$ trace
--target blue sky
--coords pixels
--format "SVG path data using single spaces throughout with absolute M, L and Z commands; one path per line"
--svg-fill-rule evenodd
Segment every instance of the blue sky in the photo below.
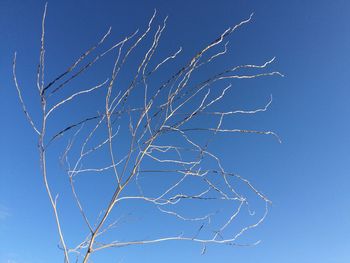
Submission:
M 230 26 L 254 14 L 252 22 L 242 28 L 229 39 L 228 54 L 215 66 L 222 67 L 244 63 L 261 63 L 273 57 L 277 59 L 272 68 L 285 74 L 284 78 L 272 78 L 238 82 L 231 99 L 225 102 L 227 107 L 250 109 L 264 105 L 272 93 L 273 103 L 267 112 L 247 117 L 235 117 L 229 124 L 236 126 L 276 131 L 282 139 L 282 145 L 269 136 L 225 136 L 217 147 L 228 169 L 236 171 L 248 178 L 273 201 L 267 220 L 257 229 L 248 233 L 243 239 L 248 241 L 263 240 L 257 247 L 209 246 L 206 255 L 200 255 L 201 245 L 171 242 L 162 244 L 110 250 L 96 257 L 97 262 L 202 262 L 297 262 L 349 262 L 350 207 L 348 190 L 350 169 L 349 102 L 350 20 L 350 3 L 344 0 L 276 1 L 177 1 L 131 1 L 53 1 L 49 2 L 47 22 L 47 79 L 52 78 L 112 26 L 113 36 L 118 39 L 139 28 L 144 28 L 154 9 L 158 10 L 157 23 L 169 14 L 167 29 L 160 46 L 162 52 L 175 51 L 181 45 L 184 51 L 180 61 L 184 61 Z M 0 109 L 1 114 L 0 219 L 0 263 L 62 262 L 62 254 L 57 248 L 57 234 L 40 173 L 36 138 L 20 108 L 12 77 L 12 62 L 14 51 L 18 52 L 18 75 L 25 99 L 34 116 L 39 116 L 38 100 L 34 83 L 40 40 L 40 23 L 45 1 L 16 1 L 2 0 L 0 4 Z M 53 179 L 60 193 L 66 191 L 64 180 Z M 67 231 L 78 231 L 74 219 L 65 224 Z M 63 206 L 68 219 L 73 214 L 74 206 L 68 204 Z M 65 174 L 55 163 L 53 169 L 62 179 Z M 135 228 L 131 234 L 148 233 Z M 90 82 L 95 78 L 90 75 L 82 81 Z M 64 113 L 56 118 L 64 119 L 70 113 Z M 154 224 L 161 225 L 162 221 L 155 219 Z M 108 182 L 103 182 L 98 187 L 103 188 Z

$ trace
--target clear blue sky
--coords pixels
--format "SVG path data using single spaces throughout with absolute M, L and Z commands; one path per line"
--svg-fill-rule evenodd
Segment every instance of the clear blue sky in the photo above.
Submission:
M 200 246 L 187 243 L 171 243 L 110 250 L 100 262 L 214 262 L 307 263 L 311 262 L 340 263 L 350 262 L 350 206 L 349 202 L 350 168 L 349 104 L 350 18 L 350 2 L 345 0 L 245 1 L 241 0 L 203 1 L 142 1 L 131 0 L 127 1 L 50 1 L 47 22 L 47 56 L 48 78 L 52 77 L 68 64 L 112 25 L 114 37 L 123 36 L 143 27 L 156 7 L 160 18 L 169 15 L 167 31 L 162 42 L 163 47 L 173 51 L 181 45 L 184 49 L 184 54 L 189 56 L 213 39 L 225 29 L 255 12 L 253 21 L 230 38 L 229 53 L 222 63 L 228 65 L 246 63 L 260 63 L 276 55 L 277 60 L 273 67 L 284 73 L 287 77 L 251 82 L 241 82 L 232 101 L 233 106 L 250 108 L 262 105 L 273 94 L 273 103 L 268 112 L 244 120 L 236 119 L 231 124 L 273 130 L 281 136 L 283 143 L 279 144 L 268 136 L 248 136 L 228 139 L 233 147 L 221 149 L 229 169 L 237 171 L 254 182 L 273 202 L 267 220 L 257 229 L 246 235 L 247 240 L 263 240 L 258 246 L 246 248 L 223 246 L 210 246 L 205 256 L 200 255 Z M 45 1 L 1 0 L 0 5 L 0 109 L 1 127 L 0 146 L 0 263 L 29 263 L 62 262 L 62 255 L 56 246 L 58 240 L 51 212 L 40 174 L 35 136 L 21 111 L 12 79 L 12 61 L 14 52 L 18 51 L 18 76 L 23 86 L 25 99 L 35 115 L 38 100 L 33 94 L 37 92 L 34 83 L 39 46 L 41 17 Z M 74 222 L 66 228 L 74 228 Z

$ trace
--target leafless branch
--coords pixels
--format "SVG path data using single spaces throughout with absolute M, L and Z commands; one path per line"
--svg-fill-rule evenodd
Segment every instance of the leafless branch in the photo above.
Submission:
M 35 124 L 24 103 L 16 75 L 16 53 L 13 62 L 13 77 L 22 109 L 28 121 L 39 137 L 38 141 L 43 180 L 53 210 L 60 241 L 60 247 L 64 253 L 65 262 L 69 263 L 73 254 L 77 261 L 88 262 L 95 251 L 111 248 L 158 243 L 172 240 L 187 241 L 203 244 L 203 254 L 209 244 L 221 244 L 241 246 L 258 244 L 241 244 L 238 239 L 248 231 L 262 224 L 266 217 L 271 201 L 248 180 L 240 175 L 226 171 L 218 153 L 213 152 L 210 147 L 214 142 L 213 138 L 225 134 L 246 134 L 271 135 L 281 142 L 280 138 L 274 131 L 228 127 L 226 120 L 236 114 L 255 114 L 267 111 L 272 102 L 272 97 L 263 107 L 249 110 L 227 108 L 226 98 L 236 80 L 246 80 L 269 76 L 284 76 L 278 71 L 272 71 L 268 68 L 275 60 L 275 57 L 260 64 L 247 64 L 232 66 L 212 74 L 200 77 L 202 70 L 215 60 L 227 55 L 228 37 L 252 19 L 253 13 L 246 19 L 222 32 L 219 36 L 201 49 L 173 74 L 161 81 L 154 76 L 171 61 L 175 61 L 182 50 L 172 51 L 155 62 L 163 34 L 166 28 L 167 17 L 157 26 L 155 10 L 143 32 L 138 30 L 100 52 L 111 33 L 111 28 L 91 47 L 80 56 L 67 68 L 45 85 L 45 21 L 47 10 L 46 4 L 42 21 L 41 44 L 38 69 L 36 79 L 42 110 L 40 129 Z M 131 202 L 142 202 L 151 206 L 160 217 L 169 217 L 196 230 L 194 234 L 175 234 L 161 237 L 116 240 L 108 241 L 105 234 L 120 226 L 120 218 L 116 219 L 114 211 L 119 212 L 118 208 Z M 58 195 L 53 195 L 55 186 L 49 183 L 46 154 L 52 144 L 62 137 L 68 137 L 68 145 L 63 151 L 62 162 L 66 164 L 72 199 L 76 204 L 88 233 L 70 248 L 65 241 L 67 237 L 63 233 L 58 207 Z M 58 91 L 79 77 L 97 62 L 112 52 L 116 53 L 111 66 L 109 79 L 89 89 L 79 89 L 68 96 Z M 79 105 L 82 114 L 72 120 L 67 116 L 66 124 L 59 127 L 48 138 L 47 131 L 54 119 L 53 113 L 71 103 L 76 103 L 81 95 L 91 96 L 93 92 L 106 86 L 105 96 L 96 95 L 96 105 Z M 96 174 L 96 183 L 103 176 L 104 180 L 110 179 L 111 191 L 108 202 L 102 203 L 79 192 L 76 185 Z M 202 211 L 181 209 L 187 205 L 210 203 L 223 204 L 224 211 L 209 205 Z M 123 70 L 132 54 L 139 56 L 134 69 L 128 68 L 128 83 L 123 76 Z M 252 196 L 265 205 L 264 213 L 252 213 L 250 209 Z M 241 226 L 238 219 L 244 211 L 243 207 L 247 207 L 252 222 Z M 95 217 L 91 218 L 90 207 L 100 207 Z M 92 116 L 87 114 L 87 108 L 93 108 L 96 113 Z M 89 195 L 99 194 L 94 191 L 87 191 Z M 47 100 L 52 106 L 48 107 Z

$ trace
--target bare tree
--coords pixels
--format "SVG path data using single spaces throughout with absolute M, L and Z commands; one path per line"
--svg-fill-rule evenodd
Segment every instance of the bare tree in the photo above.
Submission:
M 250 245 L 257 243 L 243 244 L 237 239 L 246 232 L 260 225 L 266 217 L 270 200 L 252 185 L 248 180 L 237 174 L 225 170 L 218 155 L 209 149 L 217 135 L 244 133 L 272 136 L 281 141 L 273 131 L 252 130 L 226 127 L 225 120 L 236 114 L 253 114 L 266 111 L 272 101 L 272 97 L 263 108 L 251 110 L 237 110 L 227 109 L 227 103 L 222 103 L 232 86 L 231 82 L 241 79 L 252 79 L 271 76 L 283 76 L 278 71 L 266 71 L 274 58 L 259 65 L 249 64 L 234 66 L 205 77 L 196 74 L 227 52 L 227 38 L 237 30 L 252 20 L 252 14 L 245 20 L 225 30 L 221 35 L 198 52 L 174 74 L 165 77 L 166 73 L 156 74 L 182 53 L 182 47 L 157 63 L 152 63 L 166 25 L 167 17 L 159 26 L 154 26 L 156 15 L 155 11 L 143 33 L 137 31 L 103 49 L 104 45 L 111 34 L 111 27 L 97 43 L 85 52 L 64 71 L 51 81 L 45 81 L 45 20 L 47 9 L 46 4 L 42 22 L 41 44 L 36 84 L 41 104 L 41 117 L 32 117 L 25 105 L 16 75 L 16 53 L 13 62 L 13 77 L 23 112 L 37 136 L 43 180 L 54 215 L 65 262 L 71 262 L 75 256 L 77 261 L 88 262 L 92 253 L 103 249 L 162 242 L 172 240 L 190 241 L 202 244 L 204 254 L 207 244 Z M 71 190 L 71 198 L 76 204 L 86 228 L 86 237 L 76 244 L 67 241 L 62 221 L 69 219 L 61 217 L 55 185 L 50 184 L 47 156 L 51 146 L 63 136 L 68 137 L 68 143 L 60 159 L 65 165 Z M 118 226 L 120 219 L 114 210 L 137 201 L 152 205 L 156 217 L 170 216 L 179 221 L 186 231 L 156 236 L 150 231 L 149 238 L 139 237 L 114 240 L 110 235 L 104 236 Z M 75 89 L 71 84 L 91 69 L 99 61 L 108 56 L 114 58 L 109 78 L 87 88 Z M 113 190 L 108 203 L 101 203 L 93 198 L 84 204 L 82 195 L 96 195 L 95 190 L 76 191 L 76 180 L 91 180 L 92 173 L 97 183 L 102 176 L 108 179 Z M 54 121 L 54 116 L 76 100 L 95 93 L 104 94 L 103 100 L 87 107 L 87 103 L 81 103 L 63 120 Z M 138 49 L 143 53 L 134 69 L 127 65 L 128 73 L 134 72 L 128 83 L 120 80 L 129 57 Z M 236 231 L 229 230 L 241 213 L 244 206 L 256 221 L 245 225 L 240 222 Z M 249 209 L 249 202 L 254 196 L 264 204 L 264 212 L 258 217 Z M 100 206 L 100 212 L 92 216 L 90 206 Z M 94 108 L 95 115 L 87 116 L 90 107 Z M 53 133 L 53 128 L 57 130 L 57 123 L 63 126 Z M 84 117 L 78 121 L 74 115 Z M 69 124 L 68 117 L 76 121 Z

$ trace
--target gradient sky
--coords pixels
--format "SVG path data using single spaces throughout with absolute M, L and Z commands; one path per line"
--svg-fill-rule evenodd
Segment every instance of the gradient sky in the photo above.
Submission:
M 350 164 L 349 108 L 350 15 L 350 2 L 345 0 L 246 1 L 241 0 L 203 1 L 154 1 L 67 1 L 49 1 L 47 24 L 47 61 L 48 79 L 64 68 L 91 43 L 101 36 L 109 26 L 113 26 L 114 36 L 123 36 L 146 24 L 154 9 L 158 9 L 159 19 L 169 14 L 167 32 L 162 43 L 163 47 L 173 51 L 179 46 L 183 46 L 185 56 L 189 56 L 216 37 L 225 29 L 254 13 L 253 21 L 230 38 L 229 52 L 222 63 L 227 66 L 245 63 L 261 63 L 276 55 L 276 61 L 273 67 L 284 73 L 286 77 L 252 82 L 242 82 L 232 102 L 235 107 L 253 108 L 263 105 L 273 94 L 273 103 L 267 112 L 251 117 L 246 121 L 237 119 L 234 124 L 277 131 L 284 143 L 279 144 L 269 136 L 251 136 L 229 139 L 235 149 L 222 147 L 221 151 L 232 169 L 252 180 L 273 202 L 267 220 L 257 229 L 247 235 L 248 240 L 263 240 L 257 247 L 210 246 L 206 254 L 200 255 L 201 246 L 174 242 L 109 251 L 100 262 L 212 262 L 308 263 L 314 262 L 337 263 L 350 262 L 350 227 L 349 180 Z M 0 0 L 0 109 L 1 127 L 0 146 L 0 263 L 27 263 L 62 262 L 62 254 L 57 248 L 57 236 L 49 204 L 42 183 L 36 145 L 36 138 L 24 116 L 17 98 L 12 77 L 12 61 L 14 52 L 18 51 L 18 76 L 25 90 L 24 95 L 29 107 L 36 113 L 37 98 L 32 95 L 36 90 L 34 83 L 40 36 L 40 23 L 45 1 Z

